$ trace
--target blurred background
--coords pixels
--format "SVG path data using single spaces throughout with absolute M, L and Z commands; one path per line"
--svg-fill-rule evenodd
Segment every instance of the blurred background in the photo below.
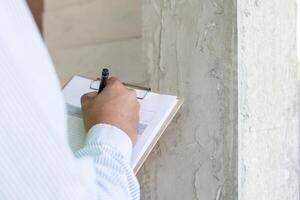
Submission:
M 97 78 L 100 73 L 100 69 L 107 66 L 111 69 L 113 75 L 117 76 L 125 81 L 133 83 L 143 84 L 142 62 L 141 55 L 142 47 L 141 34 L 142 36 L 141 23 L 142 19 L 141 12 L 141 0 L 126 0 L 122 1 L 100 0 L 27 0 L 30 6 L 37 22 L 41 30 L 52 57 L 62 85 L 64 85 L 74 74 L 78 74 L 92 78 Z

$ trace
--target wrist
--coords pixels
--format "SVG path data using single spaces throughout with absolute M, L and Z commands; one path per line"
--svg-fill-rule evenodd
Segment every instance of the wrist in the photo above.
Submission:
M 126 161 L 130 162 L 131 158 L 132 151 L 132 147 L 133 145 L 131 140 L 127 134 L 123 131 L 117 127 L 109 124 L 100 123 L 102 124 L 97 124 L 92 127 L 88 132 L 87 138 L 86 141 L 86 145 L 91 145 L 104 144 L 109 146 L 113 149 L 117 151 L 124 157 Z

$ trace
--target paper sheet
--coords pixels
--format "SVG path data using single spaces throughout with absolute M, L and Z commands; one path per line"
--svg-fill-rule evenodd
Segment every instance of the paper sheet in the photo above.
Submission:
M 135 168 L 141 158 L 157 134 L 161 127 L 168 117 L 178 101 L 176 96 L 162 95 L 150 92 L 149 91 L 143 100 L 139 100 L 140 104 L 140 113 L 139 115 L 140 119 L 138 129 L 138 137 L 137 142 L 134 147 L 132 157 L 131 164 L 132 168 Z M 70 143 L 72 150 L 75 151 L 79 149 L 83 145 L 85 136 L 85 132 L 83 126 L 83 122 L 80 116 L 80 112 L 81 108 L 80 103 L 80 97 L 86 93 L 94 90 L 90 90 L 91 80 L 77 76 L 75 76 L 66 86 L 63 91 L 66 101 L 69 113 L 68 120 L 68 127 Z M 142 92 L 141 90 L 136 92 Z

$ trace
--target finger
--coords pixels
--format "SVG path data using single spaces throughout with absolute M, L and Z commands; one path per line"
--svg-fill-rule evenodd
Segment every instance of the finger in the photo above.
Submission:
M 120 80 L 115 77 L 110 77 L 107 81 L 107 85 L 113 85 L 118 84 L 122 84 Z
M 108 91 L 117 93 L 122 92 L 124 91 L 125 87 L 122 83 L 121 81 L 114 77 L 111 77 L 108 81 L 106 87 L 105 86 L 104 91 Z
M 130 88 L 126 88 L 127 90 L 130 94 L 131 95 L 135 97 L 136 99 L 137 95 L 136 90 Z
M 82 95 L 81 99 L 81 103 L 82 105 L 92 100 L 96 97 L 98 93 L 96 92 L 93 92 L 89 93 Z

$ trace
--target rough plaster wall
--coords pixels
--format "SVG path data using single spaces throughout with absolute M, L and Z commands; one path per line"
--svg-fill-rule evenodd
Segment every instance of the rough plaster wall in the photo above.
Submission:
M 147 69 L 146 79 L 149 85 L 155 90 L 178 95 L 185 98 L 185 103 L 181 111 L 149 157 L 138 175 L 141 186 L 141 195 L 143 200 L 219 200 L 223 199 L 228 200 L 237 199 L 237 149 L 236 137 L 237 117 L 237 100 L 236 41 L 235 10 L 236 6 L 233 0 L 181 0 L 177 1 L 169 0 L 143 0 L 143 32 L 144 62 Z
M 238 29 L 239 74 L 238 72 L 239 82 L 239 199 L 246 200 L 251 200 L 255 199 L 264 200 L 292 200 L 299 199 L 298 180 L 299 182 L 298 147 L 298 137 L 299 139 L 298 126 L 296 97 L 296 0 L 281 0 L 271 1 L 254 0 L 250 1 L 239 1 L 238 8 Z

